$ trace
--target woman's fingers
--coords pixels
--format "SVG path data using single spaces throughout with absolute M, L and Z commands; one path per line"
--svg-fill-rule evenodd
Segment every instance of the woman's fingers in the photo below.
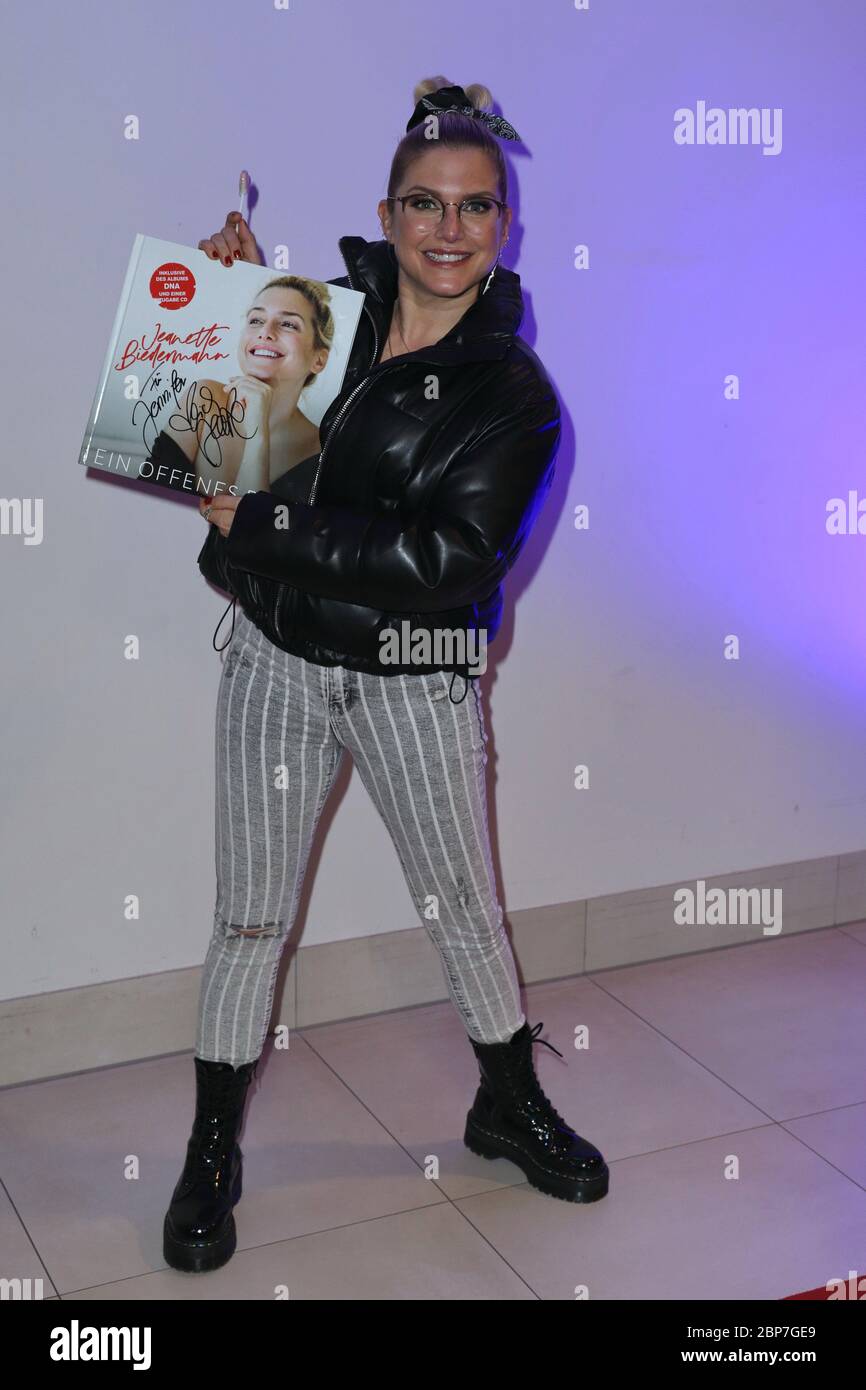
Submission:
M 230 213 L 226 217 L 226 222 L 221 232 L 221 236 L 227 247 L 233 261 L 238 258 L 242 258 L 242 252 L 241 243 L 237 234 L 234 223 L 230 219 L 234 216 Z
M 206 253 L 211 259 L 222 260 L 227 253 L 227 249 L 223 246 L 217 245 L 222 241 L 220 233 L 214 233 L 212 237 L 200 240 L 197 247 Z
M 209 524 L 216 525 L 223 537 L 227 537 L 233 523 L 235 512 L 240 501 L 240 497 L 227 494 L 221 494 L 209 499 L 199 498 L 199 508 L 202 515 L 210 508 L 210 514 L 207 519 Z
M 263 264 L 259 255 L 256 243 L 247 224 L 239 212 L 233 211 L 228 213 L 223 228 L 208 238 L 201 240 L 197 246 L 212 259 L 217 259 L 227 266 L 233 265 L 236 260 L 243 260 L 255 264 Z
M 214 259 L 218 259 L 227 266 L 233 265 L 235 260 L 241 258 L 241 244 L 232 227 L 225 225 L 221 231 L 215 233 L 204 243 L 200 243 L 200 247 L 204 250 Z
M 252 263 L 261 264 L 256 243 L 245 220 L 239 212 L 230 212 L 226 219 L 227 226 L 231 226 L 238 243 L 236 257 Z
M 214 234 L 212 239 L 219 258 L 225 265 L 230 266 L 234 264 L 233 247 L 230 246 L 226 234 L 226 228 Z
M 232 526 L 237 506 L 240 501 L 239 497 L 225 496 L 216 500 L 220 505 L 215 505 L 209 519 L 210 523 L 216 525 L 223 537 L 227 538 Z

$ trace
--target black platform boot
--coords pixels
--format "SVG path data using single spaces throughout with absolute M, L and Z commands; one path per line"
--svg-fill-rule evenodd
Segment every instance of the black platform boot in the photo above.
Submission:
M 481 1071 L 481 1084 L 467 1118 L 464 1142 L 471 1151 L 486 1158 L 506 1157 L 522 1169 L 529 1183 L 543 1192 L 569 1201 L 589 1203 L 607 1195 L 610 1172 L 600 1151 L 589 1141 L 576 1134 L 548 1101 L 534 1072 L 532 1042 L 539 1041 L 561 1056 L 557 1049 L 537 1036 L 543 1025 L 540 1021 L 531 1031 L 527 1021 L 507 1043 L 481 1044 L 470 1038 Z
M 196 1112 L 183 1171 L 176 1185 L 164 1223 L 164 1257 L 168 1265 L 178 1270 L 201 1272 L 216 1269 L 227 1262 L 235 1251 L 236 1235 L 233 1208 L 242 1194 L 242 1155 L 237 1141 L 247 1089 L 255 1073 L 257 1060 L 235 1068 L 230 1064 L 195 1057 L 196 1091 Z

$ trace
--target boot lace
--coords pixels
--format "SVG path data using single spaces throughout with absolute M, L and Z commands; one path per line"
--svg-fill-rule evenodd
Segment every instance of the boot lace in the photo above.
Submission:
M 246 1086 L 238 1093 L 237 1078 L 230 1073 L 209 1078 L 202 1097 L 202 1106 L 193 1123 L 193 1137 L 195 1141 L 195 1166 L 198 1172 L 218 1179 L 220 1172 L 228 1163 L 237 1145 L 236 1132 L 244 1102 Z
M 539 1036 L 544 1025 L 540 1020 L 530 1031 L 527 1036 L 527 1046 L 524 1053 L 521 1049 L 521 1060 L 523 1064 L 521 1078 L 527 1091 L 543 1117 L 552 1122 L 560 1129 L 570 1136 L 573 1132 L 564 1117 L 560 1115 L 544 1092 L 535 1072 L 531 1044 L 538 1041 L 562 1058 L 563 1054 L 554 1046 Z

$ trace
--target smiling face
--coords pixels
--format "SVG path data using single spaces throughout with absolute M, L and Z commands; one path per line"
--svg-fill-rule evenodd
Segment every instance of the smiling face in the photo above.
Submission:
M 457 206 L 447 206 L 440 225 L 418 230 L 412 204 L 407 202 L 404 213 L 401 203 L 381 201 L 378 206 L 384 234 L 392 240 L 397 260 L 405 276 L 432 295 L 450 298 L 462 296 L 490 272 L 511 223 L 511 208 L 506 208 L 501 214 L 495 206 L 486 217 L 460 219 Z M 432 193 L 444 203 L 458 203 L 473 197 L 502 198 L 493 161 L 482 149 L 438 147 L 434 146 L 412 162 L 395 195 L 419 194 L 418 211 L 426 207 L 423 194 Z
M 243 373 L 273 385 L 282 381 L 303 382 L 309 374 L 322 371 L 328 360 L 328 348 L 314 348 L 313 307 L 301 291 L 285 287 L 273 286 L 259 292 L 247 312 L 240 336 L 238 351 L 239 364 Z

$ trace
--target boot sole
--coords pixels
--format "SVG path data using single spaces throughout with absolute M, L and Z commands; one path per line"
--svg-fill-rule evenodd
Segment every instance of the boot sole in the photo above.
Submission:
M 570 1178 L 543 1168 L 515 1142 L 481 1129 L 468 1116 L 463 1142 L 471 1152 L 488 1159 L 505 1158 L 522 1170 L 529 1184 L 546 1194 L 562 1199 L 579 1203 L 590 1203 L 601 1199 L 607 1194 L 609 1186 L 609 1170 L 606 1164 L 603 1171 L 590 1178 Z
M 230 1260 L 236 1249 L 236 1228 L 233 1214 L 230 1213 L 225 1230 L 217 1240 L 209 1242 L 184 1242 L 173 1233 L 168 1213 L 164 1222 L 163 1253 L 166 1262 L 172 1269 L 194 1273 L 209 1272 L 221 1267 Z M 239 1181 L 232 1195 L 233 1207 L 240 1200 L 241 1186 Z

